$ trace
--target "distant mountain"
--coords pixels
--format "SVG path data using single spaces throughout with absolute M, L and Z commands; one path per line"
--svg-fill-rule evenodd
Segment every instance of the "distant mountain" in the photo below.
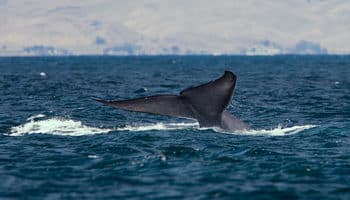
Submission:
M 15 55 L 157 55 L 190 55 L 197 54 L 224 55 L 228 54 L 261 55 L 292 54 L 350 54 L 350 26 L 346 25 L 350 19 L 349 11 L 350 1 L 343 0 L 335 1 L 311 0 L 295 1 L 291 0 L 281 1 L 257 1 L 241 1 L 223 0 L 218 3 L 214 3 L 210 1 L 163 1 L 159 0 L 145 1 L 114 1 L 108 0 L 72 1 L 52 1 L 48 4 L 38 0 L 29 0 L 20 1 L 0 0 L 0 56 Z

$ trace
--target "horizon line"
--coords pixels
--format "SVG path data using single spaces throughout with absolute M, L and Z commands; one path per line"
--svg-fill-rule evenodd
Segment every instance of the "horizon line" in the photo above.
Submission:
M 165 57 L 174 56 L 178 57 L 195 56 L 203 56 L 222 57 L 227 56 L 248 57 L 275 57 L 281 56 L 279 57 L 288 56 L 309 56 L 311 57 L 316 56 L 314 57 L 321 56 L 350 56 L 350 52 L 349 54 L 281 54 L 265 55 L 261 55 L 257 54 L 257 55 L 236 54 L 218 54 L 220 55 L 212 54 L 141 54 L 119 55 L 99 54 L 81 54 L 61 55 L 0 55 L 0 58 L 21 57 L 25 58 L 28 57 Z

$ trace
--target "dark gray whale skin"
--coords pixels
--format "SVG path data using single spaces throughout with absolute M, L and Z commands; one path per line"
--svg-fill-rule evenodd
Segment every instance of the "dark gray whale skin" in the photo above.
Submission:
M 199 122 L 200 127 L 218 127 L 226 131 L 233 131 L 249 129 L 249 126 L 237 118 L 233 116 L 225 110 L 231 100 L 234 88 L 235 88 L 237 78 L 235 74 L 229 71 L 225 71 L 224 75 L 217 79 L 201 85 L 183 90 L 179 95 L 158 95 L 126 100 L 105 100 L 93 97 L 93 99 L 97 101 L 115 108 L 129 111 L 140 112 L 163 115 L 194 119 Z

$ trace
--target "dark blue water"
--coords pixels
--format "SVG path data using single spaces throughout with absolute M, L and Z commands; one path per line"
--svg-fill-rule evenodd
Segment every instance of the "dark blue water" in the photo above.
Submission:
M 218 57 L 203 56 L 193 57 L 58 57 L 0 58 L 0 198 L 47 199 L 257 199 L 350 199 L 350 56 L 330 56 L 232 57 L 228 56 Z M 224 133 L 216 129 L 200 129 L 195 122 L 176 118 L 120 111 L 93 101 L 89 97 L 96 96 L 111 99 L 123 99 L 158 94 L 177 93 L 190 86 L 194 86 L 222 76 L 224 70 L 232 70 L 239 78 L 231 105 L 227 109 L 250 125 L 253 130 L 230 133 Z

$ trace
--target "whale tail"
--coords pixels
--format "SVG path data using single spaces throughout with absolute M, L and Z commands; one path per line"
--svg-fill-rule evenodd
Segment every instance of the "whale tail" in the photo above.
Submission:
M 236 76 L 231 72 L 225 71 L 224 75 L 220 77 L 220 78 L 198 86 L 189 88 L 181 91 L 179 95 L 162 95 L 150 96 L 126 100 L 105 100 L 93 97 L 92 99 L 115 108 L 129 111 L 140 112 L 163 115 L 194 119 L 198 120 L 201 127 L 220 126 L 222 118 L 222 114 L 230 101 L 236 84 Z
M 91 98 L 94 100 L 113 107 L 116 108 L 129 111 L 140 112 L 155 114 L 173 116 L 177 117 L 190 118 L 194 118 L 194 117 L 190 109 L 183 101 L 181 97 L 174 95 L 159 95 L 155 96 L 151 96 L 133 99 L 127 100 L 105 100 L 97 98 Z

